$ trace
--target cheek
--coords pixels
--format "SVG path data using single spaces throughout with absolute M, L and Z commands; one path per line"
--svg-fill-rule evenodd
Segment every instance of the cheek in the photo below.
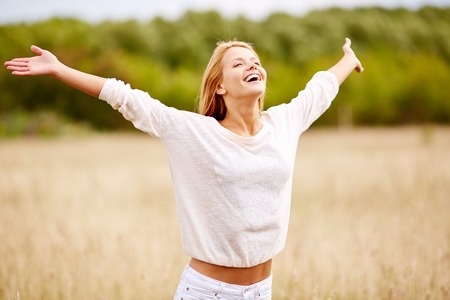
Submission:
M 233 85 L 240 81 L 241 79 L 241 75 L 236 73 L 237 72 L 227 72 L 223 77 L 222 84 L 225 86 Z
M 261 68 L 260 71 L 261 75 L 262 73 L 266 81 L 267 79 L 267 73 L 265 69 L 263 68 Z

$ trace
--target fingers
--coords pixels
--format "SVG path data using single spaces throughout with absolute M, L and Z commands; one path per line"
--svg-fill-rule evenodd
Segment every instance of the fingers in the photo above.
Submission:
M 344 52 L 345 55 L 351 55 L 351 57 L 353 57 L 356 62 L 356 65 L 355 70 L 359 73 L 364 71 L 364 68 L 359 60 L 356 56 L 354 52 L 351 47 L 351 39 L 347 37 L 345 39 L 345 43 L 342 48 Z
M 15 58 L 10 61 L 5 62 L 5 65 L 10 64 L 14 64 L 27 63 L 29 62 L 29 58 Z
M 13 70 L 17 68 L 22 68 L 27 67 L 28 69 L 29 58 L 15 58 L 10 61 L 6 61 L 4 64 L 4 66 L 6 66 L 8 70 Z
M 4 63 L 7 69 L 11 71 L 13 75 L 21 75 L 23 76 L 28 75 L 32 76 L 37 75 L 48 75 L 52 72 L 53 68 L 58 62 L 57 58 L 50 52 L 33 45 L 31 48 L 35 55 L 30 57 L 15 58 L 11 60 Z
M 16 64 L 12 65 L 7 65 L 7 69 L 12 71 L 21 70 L 29 69 L 28 65 L 26 64 Z
M 346 37 L 345 40 L 345 42 L 342 48 L 345 49 L 351 48 L 351 42 L 350 38 Z
M 27 59 L 13 59 L 13 60 L 5 62 L 4 65 L 6 66 L 8 70 L 15 68 L 28 67 L 28 64 L 29 60 Z
M 15 68 L 13 69 L 8 69 L 10 70 L 12 75 L 21 76 L 26 76 L 31 74 L 29 69 L 27 68 Z
M 4 65 L 6 66 L 7 70 L 12 71 L 11 75 L 27 75 L 29 72 L 29 63 L 28 65 L 29 59 L 27 58 L 17 58 L 10 61 L 5 62 Z
M 10 70 L 12 75 L 28 75 L 30 71 L 28 67 L 9 67 L 6 69 Z
M 31 47 L 31 51 L 38 55 L 42 55 L 43 51 L 44 50 L 38 47 L 39 46 L 32 45 Z
M 360 73 L 364 71 L 364 67 L 362 65 L 358 65 L 355 69 L 358 73 Z
M 5 66 L 23 66 L 24 64 L 28 64 L 30 60 L 30 57 L 25 57 L 21 58 L 15 58 L 11 60 L 4 63 Z M 33 52 L 38 55 L 42 55 L 44 50 L 34 45 L 32 45 L 31 48 L 32 52 Z
M 17 76 L 29 76 L 30 74 L 31 73 L 27 70 L 25 71 L 14 71 L 10 74 Z

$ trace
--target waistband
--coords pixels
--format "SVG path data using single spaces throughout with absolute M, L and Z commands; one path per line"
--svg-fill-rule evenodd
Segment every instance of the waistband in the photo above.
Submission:
M 194 285 L 213 292 L 217 294 L 227 295 L 240 296 L 248 292 L 256 292 L 262 295 L 271 295 L 272 289 L 272 274 L 267 278 L 261 281 L 247 286 L 227 283 L 214 279 L 200 273 L 194 269 L 189 265 L 187 265 L 182 274 L 182 280 L 184 280 L 190 284 Z

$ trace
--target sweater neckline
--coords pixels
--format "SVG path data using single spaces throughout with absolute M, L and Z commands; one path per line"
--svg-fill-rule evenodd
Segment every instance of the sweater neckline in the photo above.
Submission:
M 261 129 L 254 135 L 252 136 L 243 136 L 236 133 L 226 128 L 219 123 L 216 119 L 212 118 L 211 118 L 214 125 L 216 127 L 220 134 L 221 134 L 227 138 L 236 142 L 244 144 L 254 144 L 258 143 L 261 139 L 263 139 L 267 130 L 267 126 L 264 121 L 263 118 L 259 118 L 262 125 Z

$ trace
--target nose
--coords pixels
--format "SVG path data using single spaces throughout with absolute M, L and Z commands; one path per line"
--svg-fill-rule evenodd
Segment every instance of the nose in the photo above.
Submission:
M 250 62 L 248 68 L 248 70 L 257 69 L 258 65 L 256 63 L 252 62 Z

